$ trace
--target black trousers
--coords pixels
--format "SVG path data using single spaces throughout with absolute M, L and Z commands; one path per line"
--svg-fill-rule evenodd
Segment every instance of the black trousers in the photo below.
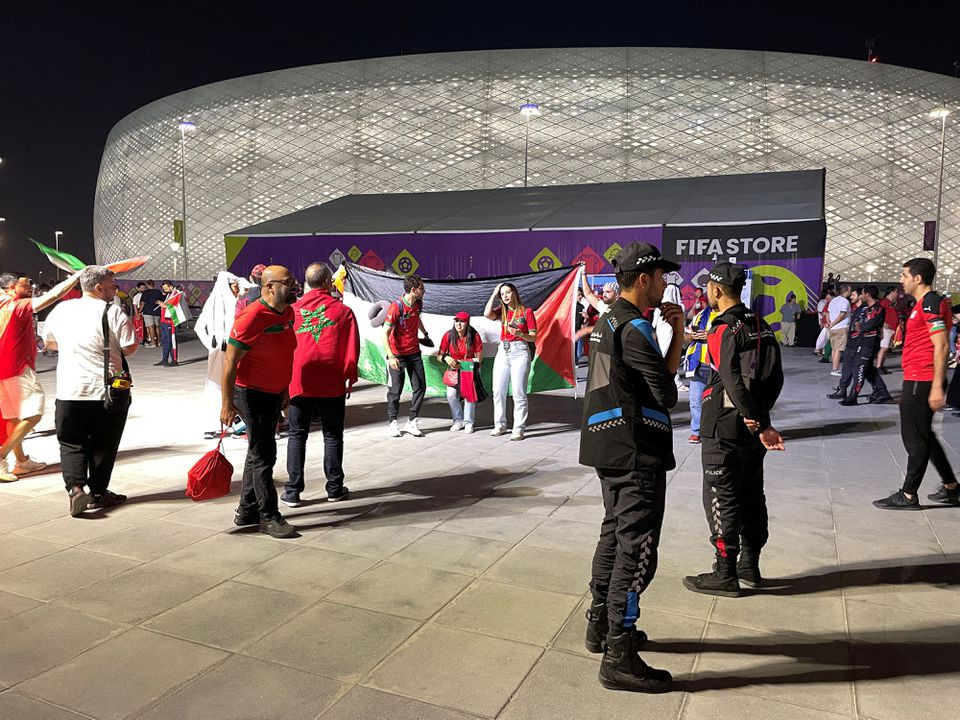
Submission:
M 876 396 L 888 396 L 889 392 L 880 374 L 875 367 L 875 360 L 879 350 L 879 339 L 867 339 L 858 342 L 849 344 L 844 354 L 843 373 L 840 383 L 840 387 L 847 389 L 852 396 L 858 396 L 866 380 L 871 383 L 872 389 L 872 394 Z
M 282 400 L 281 395 L 237 386 L 234 392 L 234 402 L 246 426 L 248 447 L 243 472 L 239 508 L 240 514 L 251 515 L 258 511 L 261 518 L 269 519 L 278 516 L 278 498 L 273 479 L 273 468 L 277 459 L 276 428 L 280 415 Z
M 633 471 L 598 469 L 605 511 L 600 534 L 592 565 L 591 593 L 596 600 L 607 604 L 609 628 L 614 632 L 635 626 L 639 613 L 639 598 L 654 577 L 658 564 L 658 549 L 664 514 L 666 485 L 666 472 L 655 467 Z
M 956 477 L 942 447 L 932 429 L 933 412 L 928 403 L 932 382 L 928 381 L 904 381 L 900 403 L 901 437 L 908 456 L 907 469 L 902 488 L 905 493 L 914 494 L 919 490 L 929 461 L 932 461 L 944 484 L 956 483 Z
M 126 421 L 131 400 L 128 393 L 124 398 L 117 399 L 109 408 L 105 408 L 102 400 L 56 400 L 55 425 L 60 448 L 61 469 L 65 485 L 68 492 L 75 486 L 87 485 L 94 496 L 101 496 L 108 488 Z
M 312 419 L 315 412 L 319 413 L 324 441 L 324 472 L 326 479 L 326 493 L 337 496 L 342 490 L 344 477 L 342 464 L 344 443 L 343 439 L 346 395 L 329 398 L 319 398 L 300 396 L 291 398 L 287 413 L 289 428 L 286 460 L 288 479 L 285 490 L 288 497 L 299 495 L 304 489 L 304 469 L 306 453 L 306 446 Z
M 718 558 L 735 560 L 742 550 L 757 555 L 768 540 L 768 517 L 763 484 L 763 462 L 766 450 L 757 438 L 731 440 L 712 437 L 702 437 L 703 501 L 712 543 Z
M 399 370 L 394 370 L 388 366 L 389 384 L 387 395 L 387 408 L 390 421 L 397 420 L 399 413 L 399 403 L 404 384 L 404 372 L 409 376 L 412 392 L 412 396 L 409 413 L 411 419 L 418 417 L 426 391 L 425 373 L 421 353 L 412 355 L 396 356 L 399 366 Z

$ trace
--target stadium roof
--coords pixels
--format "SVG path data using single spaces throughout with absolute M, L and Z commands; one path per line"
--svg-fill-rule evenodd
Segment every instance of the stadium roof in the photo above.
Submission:
M 435 192 L 349 195 L 226 234 L 232 236 L 327 235 L 364 234 L 487 232 L 666 226 L 733 225 L 824 219 L 825 169 L 576 185 Z

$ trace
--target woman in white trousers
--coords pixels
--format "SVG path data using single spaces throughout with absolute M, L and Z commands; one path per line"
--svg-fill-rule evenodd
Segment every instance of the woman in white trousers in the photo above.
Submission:
M 527 388 L 532 357 L 528 343 L 536 342 L 536 320 L 532 310 L 524 307 L 517 288 L 512 283 L 502 283 L 495 288 L 485 308 L 484 314 L 488 319 L 501 321 L 500 343 L 494 360 L 493 377 L 494 427 L 490 435 L 497 436 L 507 433 L 507 400 L 508 388 L 512 388 L 514 404 L 514 418 L 511 440 L 518 441 L 523 439 L 527 420 Z

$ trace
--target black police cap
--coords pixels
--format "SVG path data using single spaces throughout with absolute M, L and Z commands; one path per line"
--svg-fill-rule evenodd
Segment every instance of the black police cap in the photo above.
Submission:
M 740 289 L 745 285 L 747 279 L 745 270 L 742 266 L 728 262 L 721 262 L 714 266 L 709 273 L 709 279 L 715 283 Z
M 639 271 L 641 272 L 661 268 L 665 271 L 676 271 L 680 270 L 680 265 L 662 257 L 659 250 L 651 244 L 634 242 L 623 248 L 611 261 L 617 273 Z

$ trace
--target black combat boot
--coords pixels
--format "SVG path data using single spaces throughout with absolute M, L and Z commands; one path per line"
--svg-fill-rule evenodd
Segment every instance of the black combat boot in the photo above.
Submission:
M 763 582 L 759 566 L 759 554 L 746 549 L 742 549 L 736 565 L 736 569 L 739 582 L 751 588 L 759 587 Z
M 729 558 L 718 558 L 712 572 L 692 576 L 688 576 L 683 579 L 684 586 L 691 591 L 707 594 L 729 597 L 739 597 L 741 593 L 737 575 L 735 561 Z
M 586 649 L 592 653 L 604 653 L 604 645 L 607 633 L 609 629 L 606 604 L 593 599 L 586 613 L 587 624 L 585 642 Z M 632 627 L 631 631 L 634 635 L 634 646 L 639 649 L 647 642 L 648 636 L 641 630 Z
M 826 397 L 829 399 L 834 399 L 841 400 L 846 398 L 846 392 L 845 388 L 838 386 L 833 393 L 827 395 Z
M 843 406 L 854 406 L 858 405 L 858 396 L 854 394 L 849 394 L 844 399 L 840 400 L 839 404 Z
M 648 693 L 662 693 L 671 690 L 672 677 L 669 672 L 650 667 L 639 657 L 637 639 L 640 634 L 627 629 L 609 633 L 606 637 L 604 653 L 599 672 L 599 681 L 606 689 Z

